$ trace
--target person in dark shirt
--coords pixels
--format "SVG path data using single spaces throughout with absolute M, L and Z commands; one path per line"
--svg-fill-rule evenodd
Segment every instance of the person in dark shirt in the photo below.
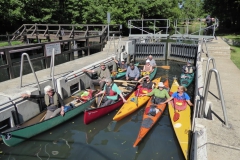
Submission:
M 148 89 L 152 89 L 154 84 L 150 79 L 149 75 L 147 75 L 145 76 L 138 81 L 140 84 L 141 82 L 141 87 L 144 88 Z
M 44 101 L 47 107 L 47 112 L 45 118 L 45 120 L 50 118 L 54 117 L 60 113 L 63 117 L 64 113 L 64 104 L 62 99 L 58 93 L 53 90 L 51 86 L 47 85 L 44 89 L 45 94 L 43 95 L 32 95 L 26 94 L 26 93 L 21 95 L 23 99 L 24 98 L 44 98 Z

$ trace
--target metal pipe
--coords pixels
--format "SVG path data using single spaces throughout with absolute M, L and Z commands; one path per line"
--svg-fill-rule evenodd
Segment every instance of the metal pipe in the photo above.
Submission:
M 39 92 L 41 91 L 38 79 L 34 70 L 30 59 L 28 54 L 27 53 L 23 53 L 21 57 L 21 61 L 20 72 L 20 89 L 22 86 L 22 76 L 23 68 L 24 56 L 26 56 L 28 60 L 29 64 L 34 75 L 38 86 Z
M 214 70 L 215 68 L 216 70 L 216 66 L 215 59 L 210 57 L 209 56 L 206 66 L 206 68 L 204 80 L 204 84 L 203 93 L 205 92 L 206 81 L 208 72 L 209 72 L 209 65 L 211 60 L 212 62 Z M 204 96 L 204 95 L 203 94 L 203 96 Z
M 215 74 L 216 81 L 217 83 L 217 87 L 219 91 L 220 94 L 219 94 L 221 102 L 224 118 L 225 123 L 226 127 L 229 127 L 227 113 L 225 104 L 224 99 L 223 93 L 222 91 L 220 78 L 219 73 L 217 70 L 218 69 L 213 68 L 215 69 L 210 69 L 208 75 L 205 87 L 203 88 L 205 88 L 204 92 L 204 96 L 202 110 L 201 118 L 203 118 L 204 113 L 206 104 L 206 102 L 208 94 L 209 88 L 212 72 L 216 73 Z
M 57 91 L 57 89 L 54 77 L 55 62 L 55 50 L 54 47 L 52 51 L 51 62 L 50 69 L 51 73 L 50 71 L 50 76 L 52 80 L 52 85 L 54 90 Z
M 21 98 L 23 97 L 18 97 L 13 99 L 12 99 L 8 101 L 1 103 L 0 102 L 0 106 L 4 105 L 8 103 L 16 100 Z M 6 95 L 1 95 L 1 96 L 5 96 Z M 8 96 L 6 96 L 6 97 L 7 97 Z

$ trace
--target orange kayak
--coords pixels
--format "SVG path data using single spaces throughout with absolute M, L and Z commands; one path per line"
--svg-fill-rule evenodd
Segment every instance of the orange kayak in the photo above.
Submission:
M 160 110 L 156 113 L 156 115 L 155 116 L 151 116 L 144 113 L 143 116 L 142 124 L 141 125 L 138 136 L 136 139 L 134 144 L 133 147 L 136 147 L 138 144 L 150 130 L 159 119 L 163 113 L 166 107 L 166 104 L 159 104 L 155 106 L 157 107 L 156 108 Z M 152 97 L 151 97 L 146 106 L 145 110 L 153 104 L 152 101 Z M 164 84 L 166 88 L 169 88 L 169 84 L 168 80 L 169 79 L 165 80 Z

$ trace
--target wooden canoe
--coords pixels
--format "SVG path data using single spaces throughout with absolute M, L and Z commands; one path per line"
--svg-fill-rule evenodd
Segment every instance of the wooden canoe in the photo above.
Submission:
M 175 122 L 173 121 L 174 111 L 173 103 L 172 101 L 168 103 L 169 113 L 173 128 L 175 132 L 175 134 L 177 138 L 181 148 L 184 155 L 185 159 L 189 159 L 189 143 L 191 128 L 191 114 L 190 108 L 189 104 L 185 110 L 179 112 L 177 111 L 180 115 L 179 119 Z M 179 85 L 176 79 L 175 79 L 171 87 L 170 91 L 170 95 L 175 92 L 177 91 Z
M 118 121 L 129 115 L 138 109 L 146 103 L 150 98 L 151 97 L 147 96 L 137 97 L 137 104 L 132 100 L 136 98 L 136 97 L 135 93 L 138 91 L 134 91 L 136 92 L 133 92 L 127 100 L 127 101 L 121 108 L 114 117 L 113 119 L 114 121 Z M 159 78 L 157 78 L 152 81 L 157 84 L 159 82 L 160 82 L 161 77 Z M 152 77 L 154 76 L 150 76 L 150 78 Z
M 87 108 L 84 112 L 84 124 L 88 124 L 97 119 L 101 117 L 118 108 L 124 103 L 120 97 L 119 100 L 115 103 L 104 107 L 96 108 Z M 136 83 L 134 86 L 130 86 L 126 87 L 122 86 L 119 84 L 118 83 L 119 88 L 122 92 L 124 96 L 124 97 L 126 100 L 135 89 L 136 89 L 137 85 Z M 127 84 L 129 83 L 124 83 Z M 96 107 L 96 104 L 95 105 Z
M 180 84 L 185 87 L 188 87 L 192 82 L 194 78 L 194 73 L 188 74 L 186 74 L 182 73 L 181 75 Z
M 8 146 L 13 146 L 18 144 L 34 136 L 54 127 L 70 119 L 84 111 L 88 106 L 92 103 L 93 99 L 90 100 L 82 104 L 80 103 L 74 105 L 77 106 L 73 108 L 67 112 L 66 112 L 64 116 L 59 115 L 55 117 L 45 120 L 41 121 L 45 115 L 47 111 L 42 112 L 36 116 L 29 120 L 17 126 L 7 130 L 1 133 L 1 136 L 4 143 Z
M 143 118 L 141 126 L 137 137 L 133 145 L 133 147 L 136 147 L 140 141 L 141 141 L 154 125 L 159 119 L 163 113 L 166 107 L 166 104 L 160 104 L 156 105 L 156 108 L 160 110 L 159 111 L 155 116 L 151 116 L 144 113 L 143 116 Z M 150 107 L 153 103 L 152 102 L 152 98 L 154 97 L 151 97 L 146 106 L 146 108 Z M 165 87 L 168 88 L 169 88 L 169 83 L 167 78 L 164 83 Z

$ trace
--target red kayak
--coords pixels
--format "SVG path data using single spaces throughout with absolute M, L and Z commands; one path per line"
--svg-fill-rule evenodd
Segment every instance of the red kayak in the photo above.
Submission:
M 97 108 L 89 108 L 84 111 L 84 124 L 88 124 L 97 119 L 107 114 L 112 111 L 117 109 L 118 108 L 123 105 L 123 101 L 120 97 L 119 100 L 112 104 L 108 106 Z M 123 95 L 126 100 L 137 87 L 137 85 L 134 86 L 130 85 L 130 86 L 123 88 L 125 87 L 119 87 L 120 90 L 122 90 Z M 96 107 L 96 104 L 95 105 Z

